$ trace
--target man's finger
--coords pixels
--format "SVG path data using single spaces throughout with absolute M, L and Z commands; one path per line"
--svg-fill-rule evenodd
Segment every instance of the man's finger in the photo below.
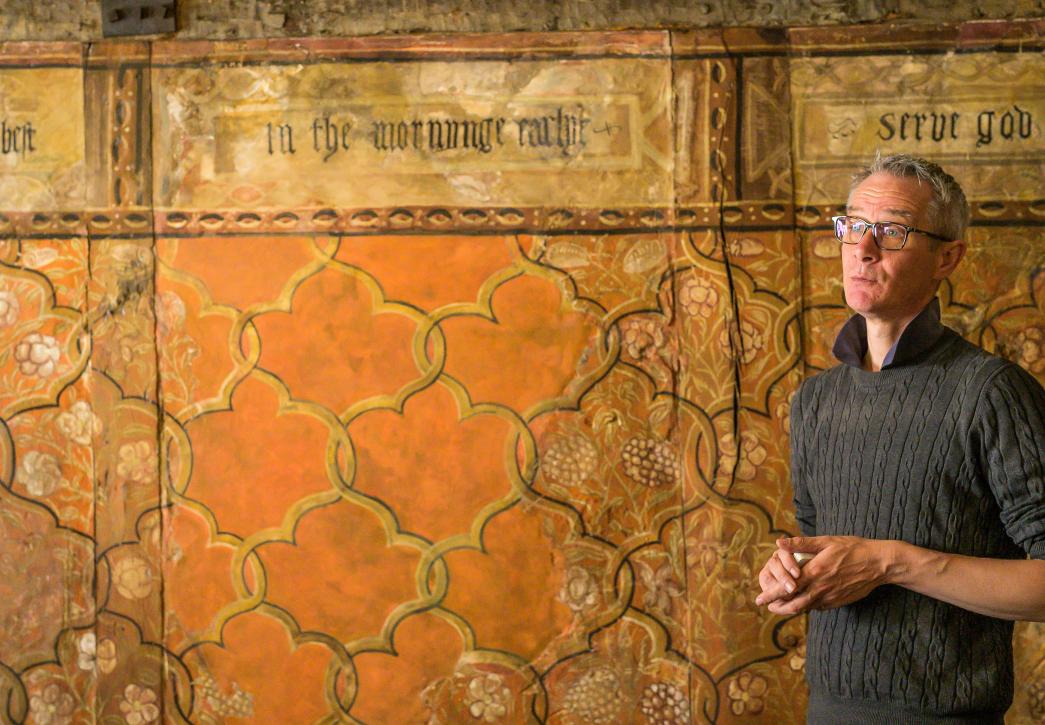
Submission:
M 776 558 L 789 573 L 792 577 L 797 579 L 800 575 L 801 571 L 800 566 L 792 554 L 783 551 L 779 549 L 774 554 L 774 558 Z
M 774 614 L 785 615 L 799 614 L 807 610 L 812 604 L 812 596 L 809 594 L 802 594 L 788 600 L 778 600 L 773 602 L 768 605 L 767 609 Z
M 761 606 L 769 604 L 777 601 L 790 599 L 790 595 L 782 585 L 774 582 L 770 587 L 766 588 L 756 597 L 755 601 L 756 605 Z
M 827 537 L 815 536 L 817 537 L 798 537 L 782 538 L 777 541 L 778 547 L 792 553 L 799 552 L 815 554 L 823 550 L 828 544 Z

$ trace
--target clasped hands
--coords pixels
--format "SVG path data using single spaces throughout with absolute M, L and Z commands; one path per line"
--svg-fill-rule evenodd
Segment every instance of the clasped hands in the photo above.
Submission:
M 816 609 L 831 609 L 846 605 L 864 598 L 879 585 L 886 583 L 888 542 L 849 536 L 815 536 L 782 538 L 777 541 L 777 548 L 760 571 L 758 578 L 761 590 L 755 601 L 758 606 L 766 606 L 771 613 L 782 615 L 792 615 Z M 793 556 L 800 552 L 814 555 L 802 567 Z

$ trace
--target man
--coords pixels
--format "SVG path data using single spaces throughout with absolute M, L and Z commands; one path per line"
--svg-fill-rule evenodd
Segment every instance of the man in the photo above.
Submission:
M 846 302 L 856 312 L 835 341 L 834 354 L 843 363 L 805 381 L 794 398 L 791 415 L 792 483 L 801 537 L 782 540 L 759 574 L 761 593 L 755 602 L 782 616 L 810 612 L 806 668 L 810 690 L 809 723 L 955 724 L 1000 723 L 1013 697 L 1012 620 L 1045 621 L 1045 392 L 1034 378 L 1017 366 L 980 350 L 940 323 L 936 290 L 963 259 L 969 211 L 961 186 L 935 163 L 900 154 L 881 158 L 855 177 L 845 215 L 836 218 Z

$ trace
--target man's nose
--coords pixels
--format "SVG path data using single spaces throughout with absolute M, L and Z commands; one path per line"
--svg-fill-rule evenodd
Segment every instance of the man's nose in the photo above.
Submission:
M 868 228 L 856 244 L 852 246 L 853 252 L 857 259 L 863 262 L 868 262 L 875 261 L 880 257 L 881 251 L 874 239 L 872 230 Z

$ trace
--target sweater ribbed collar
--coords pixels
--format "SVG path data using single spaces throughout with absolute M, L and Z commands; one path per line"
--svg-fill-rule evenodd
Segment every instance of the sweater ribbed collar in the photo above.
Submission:
M 883 370 L 917 360 L 930 350 L 946 329 L 942 324 L 939 298 L 934 298 L 906 327 L 885 357 L 882 366 Z M 866 320 L 861 315 L 857 314 L 851 317 L 842 328 L 834 343 L 832 353 L 840 361 L 850 366 L 862 369 L 867 350 Z

